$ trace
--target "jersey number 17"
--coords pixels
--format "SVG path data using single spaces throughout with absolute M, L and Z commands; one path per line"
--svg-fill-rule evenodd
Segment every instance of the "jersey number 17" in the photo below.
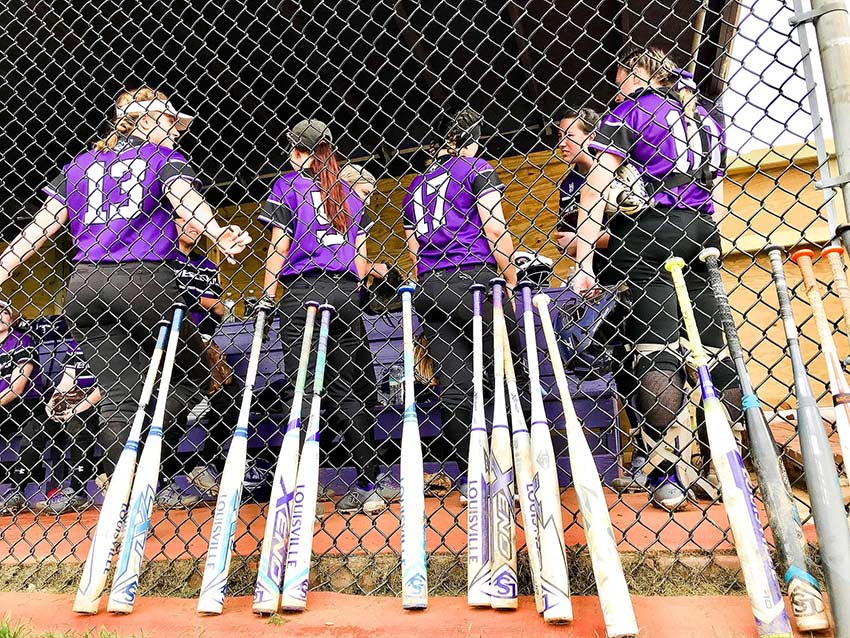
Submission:
M 423 181 L 419 187 L 414 191 L 412 200 L 416 224 L 416 234 L 421 236 L 433 231 L 445 224 L 445 210 L 447 191 L 452 176 L 446 172 Z M 428 208 L 423 201 L 426 196 L 435 196 Z

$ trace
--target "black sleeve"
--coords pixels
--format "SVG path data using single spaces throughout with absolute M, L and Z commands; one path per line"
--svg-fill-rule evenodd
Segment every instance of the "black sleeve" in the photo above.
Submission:
M 374 224 L 374 220 L 371 215 L 368 209 L 364 207 L 361 214 L 358 232 L 358 234 L 364 234 L 368 232 Z
M 37 363 L 38 359 L 37 346 L 24 344 L 19 347 L 15 352 L 13 356 L 14 364 L 21 365 L 28 363 Z
M 67 177 L 64 170 L 47 183 L 43 189 L 44 193 L 48 194 L 63 203 L 65 203 L 67 198 Z
M 275 199 L 273 194 L 262 206 L 258 219 L 263 222 L 276 226 L 284 230 L 285 233 L 291 237 L 294 236 L 295 226 L 294 222 L 295 217 L 289 207 Z
M 180 159 L 172 157 L 167 160 L 160 169 L 159 176 L 164 185 L 175 179 L 180 178 L 186 179 L 195 184 L 201 183 L 194 170 L 189 163 Z
M 477 198 L 483 193 L 489 190 L 501 190 L 505 187 L 495 170 L 491 169 L 478 173 L 475 177 L 472 184 L 472 193 Z
M 592 149 L 604 152 L 608 152 L 625 157 L 628 156 L 635 143 L 635 133 L 624 121 L 605 117 L 599 127 L 595 139 L 590 145 Z

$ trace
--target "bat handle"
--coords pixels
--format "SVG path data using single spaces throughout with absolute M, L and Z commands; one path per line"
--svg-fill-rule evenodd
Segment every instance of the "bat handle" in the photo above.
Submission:
M 813 262 L 814 252 L 809 249 L 800 249 L 790 254 L 791 260 L 795 262 L 801 271 L 803 282 L 807 292 L 817 288 L 817 282 L 813 268 Z
M 850 289 L 845 271 L 843 258 L 844 250 L 841 246 L 830 246 L 822 251 L 821 255 L 826 255 L 832 268 L 835 287 L 842 306 L 845 330 L 849 341 L 850 339 Z M 850 361 L 850 354 L 843 363 L 847 366 Z
M 708 364 L 708 358 L 699 338 L 699 333 L 696 322 L 683 273 L 685 263 L 683 259 L 674 256 L 665 261 L 664 268 L 670 273 L 679 302 L 682 318 L 690 344 L 690 348 L 697 368 Z

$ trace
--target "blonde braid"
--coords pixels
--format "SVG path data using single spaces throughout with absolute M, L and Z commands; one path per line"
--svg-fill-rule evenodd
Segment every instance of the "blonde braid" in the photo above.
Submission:
M 670 89 L 669 93 L 681 104 L 686 122 L 686 135 L 689 143 L 693 136 L 699 134 L 699 127 L 696 121 L 696 111 L 697 101 L 693 91 L 683 87 L 673 90 L 678 78 L 676 74 L 677 65 L 664 51 L 656 47 L 648 47 L 629 52 L 619 62 L 620 66 L 632 73 L 639 68 L 645 71 L 649 76 L 650 82 L 654 81 L 660 86 Z

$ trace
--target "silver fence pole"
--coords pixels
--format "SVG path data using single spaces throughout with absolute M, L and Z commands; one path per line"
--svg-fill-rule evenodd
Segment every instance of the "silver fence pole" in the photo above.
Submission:
M 839 175 L 821 180 L 815 184 L 819 188 L 841 188 L 846 208 L 850 198 L 850 24 L 847 0 L 811 0 L 811 11 L 803 12 L 796 8 L 797 14 L 792 20 L 792 26 L 813 22 L 824 75 L 824 82 L 833 132 Z M 829 575 L 827 583 L 835 629 L 835 635 L 840 638 L 850 638 L 850 572 L 846 569 L 835 569 L 847 565 L 850 547 L 836 547 L 830 530 L 818 530 L 822 560 L 825 565 L 825 573 Z M 828 570 L 826 563 L 832 563 Z

